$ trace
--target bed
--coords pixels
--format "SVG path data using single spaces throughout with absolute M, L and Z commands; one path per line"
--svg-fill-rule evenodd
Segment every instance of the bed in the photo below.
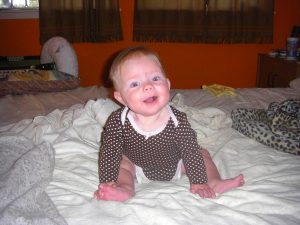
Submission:
M 286 88 L 245 88 L 235 89 L 233 93 L 217 96 L 208 89 L 178 90 L 171 90 L 172 98 L 170 104 L 186 112 L 193 128 L 196 130 L 199 143 L 209 150 L 223 178 L 233 177 L 241 173 L 245 176 L 245 185 L 217 196 L 215 199 L 203 199 L 190 193 L 188 179 L 184 175 L 179 181 L 165 182 L 151 182 L 147 184 L 136 184 L 136 196 L 125 202 L 98 201 L 92 198 L 98 184 L 97 164 L 101 133 L 108 115 L 120 106 L 110 99 L 111 93 L 107 88 L 93 86 L 66 91 L 16 96 L 8 95 L 0 98 L 0 167 L 1 171 L 0 214 L 0 224 L 67 224 L 71 225 L 112 224 L 170 224 L 174 225 L 201 224 L 227 225 L 232 224 L 254 224 L 265 225 L 300 224 L 300 156 L 276 150 L 249 137 L 232 128 L 231 112 L 238 108 L 246 108 L 267 109 L 271 102 L 281 102 L 287 99 L 300 99 L 300 88 L 299 84 Z

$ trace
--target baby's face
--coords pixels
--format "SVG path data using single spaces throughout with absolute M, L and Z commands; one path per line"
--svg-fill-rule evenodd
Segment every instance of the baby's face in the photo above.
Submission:
M 169 93 L 170 87 L 170 83 L 161 70 L 159 66 L 156 62 L 149 58 L 145 56 L 134 57 L 128 60 L 120 67 L 120 72 L 119 79 L 117 83 L 118 89 L 115 93 L 115 98 L 121 103 L 129 107 L 133 112 L 146 116 L 150 116 L 154 115 L 159 112 L 166 106 L 169 101 L 170 96 Z

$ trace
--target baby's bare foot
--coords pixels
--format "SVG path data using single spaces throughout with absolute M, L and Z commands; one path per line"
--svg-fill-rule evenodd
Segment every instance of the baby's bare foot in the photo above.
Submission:
M 217 193 L 223 193 L 240 186 L 244 185 L 244 178 L 242 174 L 239 175 L 233 178 L 224 180 L 219 180 L 211 181 L 209 185 L 210 185 L 213 190 Z
M 94 197 L 98 200 L 118 201 L 120 201 L 122 202 L 127 200 L 133 196 L 132 192 L 124 188 L 120 187 L 116 186 L 118 185 L 101 184 L 99 187 L 99 189 L 94 193 Z

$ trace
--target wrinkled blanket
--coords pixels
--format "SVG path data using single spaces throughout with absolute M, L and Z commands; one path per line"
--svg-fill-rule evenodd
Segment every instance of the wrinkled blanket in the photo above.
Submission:
M 1 225 L 33 224 L 40 225 L 49 225 L 58 224 L 62 225 L 66 224 L 65 220 L 58 212 L 55 206 L 45 191 L 51 179 L 54 168 L 54 151 L 52 147 L 45 142 L 38 145 L 33 144 L 31 140 L 23 136 L 17 135 L 1 135 L 0 138 L 0 222 Z
M 55 165 L 51 182 L 46 188 L 46 192 L 69 225 L 117 224 L 144 225 L 160 224 L 171 225 L 203 224 L 224 225 L 238 224 L 247 225 L 257 224 L 262 225 L 300 225 L 300 158 L 292 155 L 277 151 L 248 138 L 231 128 L 231 122 L 230 115 L 217 108 L 210 107 L 193 108 L 184 104 L 184 100 L 181 95 L 176 95 L 170 104 L 186 112 L 192 127 L 197 131 L 199 143 L 209 150 L 223 178 L 230 178 L 242 173 L 246 182 L 244 186 L 219 195 L 214 199 L 203 199 L 189 192 L 189 181 L 185 175 L 179 181 L 169 182 L 151 182 L 147 184 L 136 184 L 136 195 L 127 202 L 98 201 L 93 198 L 93 194 L 99 184 L 98 169 L 98 153 L 102 129 L 109 114 L 119 106 L 114 102 L 106 99 L 90 100 L 84 105 L 76 105 L 64 110 L 55 110 L 45 116 L 38 116 L 33 119 L 20 121 L 16 124 L 0 128 L 3 133 L 26 137 L 35 144 L 29 144 L 41 148 L 47 141 L 55 151 Z M 20 218 L 27 218 L 26 214 L 20 213 Z M 38 224 L 47 224 L 42 221 Z
M 256 140 L 261 143 L 276 149 L 280 151 L 286 152 L 297 155 L 300 155 L 300 99 L 289 99 L 279 103 L 277 102 L 270 103 L 268 109 L 253 109 L 239 108 L 232 111 L 231 116 L 233 122 L 232 127 L 240 132 L 245 135 Z

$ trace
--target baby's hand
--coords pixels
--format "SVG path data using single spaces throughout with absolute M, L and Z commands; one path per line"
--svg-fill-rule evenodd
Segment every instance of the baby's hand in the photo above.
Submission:
M 213 189 L 211 188 L 206 184 L 192 184 L 190 188 L 191 193 L 196 194 L 203 198 L 215 198 L 216 196 L 216 195 Z

